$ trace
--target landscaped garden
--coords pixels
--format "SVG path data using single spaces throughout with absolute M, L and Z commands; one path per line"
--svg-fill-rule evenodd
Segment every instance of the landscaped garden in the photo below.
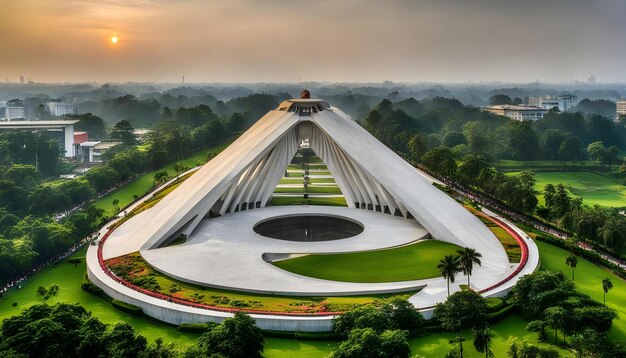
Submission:
M 273 262 L 272 264 L 282 269 L 301 275 L 323 279 L 348 282 L 370 283 L 418 280 L 441 276 L 436 265 L 445 255 L 452 255 L 462 248 L 451 243 L 435 240 L 425 240 L 401 247 L 374 251 L 339 254 L 314 254 Z
M 189 302 L 201 304 L 218 308 L 237 309 L 252 311 L 264 311 L 290 313 L 307 313 L 340 312 L 346 311 L 358 306 L 371 304 L 380 299 L 394 297 L 407 298 L 416 292 L 408 292 L 399 294 L 385 295 L 354 296 L 338 297 L 309 297 L 262 295 L 223 290 L 198 286 L 180 281 L 160 273 L 152 268 L 138 252 L 107 260 L 107 265 L 116 276 L 136 286 L 159 294 Z

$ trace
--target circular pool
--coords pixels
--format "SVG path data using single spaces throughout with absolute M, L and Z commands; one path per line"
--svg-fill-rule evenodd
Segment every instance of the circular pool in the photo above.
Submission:
M 364 229 L 363 225 L 353 220 L 341 217 L 325 215 L 293 215 L 273 218 L 259 222 L 252 228 L 255 232 L 263 236 L 281 240 L 304 242 L 326 241 L 343 239 L 355 236 L 361 233 Z

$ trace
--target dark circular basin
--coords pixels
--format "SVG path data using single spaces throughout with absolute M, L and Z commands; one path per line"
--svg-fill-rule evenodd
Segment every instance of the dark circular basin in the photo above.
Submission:
M 291 241 L 305 242 L 328 241 L 348 238 L 360 234 L 364 229 L 360 223 L 345 218 L 323 215 L 295 215 L 293 216 L 279 217 L 266 220 L 256 224 L 253 229 L 257 233 L 264 236 L 276 239 Z

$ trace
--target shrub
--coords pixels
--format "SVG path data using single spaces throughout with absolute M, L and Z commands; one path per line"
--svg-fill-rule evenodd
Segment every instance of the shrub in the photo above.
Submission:
M 189 333 L 203 333 L 213 328 L 219 324 L 213 322 L 209 322 L 207 323 L 182 323 L 182 324 L 178 326 L 179 331 Z
M 491 297 L 486 299 L 487 308 L 487 312 L 494 312 L 500 310 L 504 307 L 506 306 L 506 302 L 501 298 L 495 297 Z
M 82 262 L 81 259 L 77 258 L 71 258 L 67 260 L 68 263 L 73 264 L 78 264 Z
M 124 312 L 128 313 L 132 315 L 138 316 L 142 314 L 142 308 L 135 305 L 131 304 L 115 299 L 114 298 L 111 302 L 113 306 L 114 307 Z

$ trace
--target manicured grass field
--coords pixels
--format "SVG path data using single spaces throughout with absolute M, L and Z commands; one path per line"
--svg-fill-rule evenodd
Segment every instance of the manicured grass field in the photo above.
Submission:
M 329 198 L 319 197 L 312 198 L 306 199 L 302 199 L 304 198 L 299 196 L 297 197 L 271 197 L 271 205 L 275 206 L 284 205 L 315 205 L 338 206 L 347 206 L 345 198 L 341 197 L 327 197 Z
M 165 341 L 174 343 L 181 347 L 192 344 L 196 341 L 198 334 L 182 333 L 174 327 L 143 318 L 130 316 L 113 308 L 109 302 L 82 291 L 80 287 L 85 269 L 84 262 L 75 266 L 70 264 L 62 263 L 46 269 L 24 283 L 21 290 L 11 289 L 0 301 L 0 320 L 15 314 L 28 306 L 41 302 L 36 295 L 36 288 L 40 286 L 49 287 L 52 283 L 60 286 L 59 294 L 48 301 L 50 303 L 62 302 L 79 303 L 105 323 L 113 323 L 119 321 L 126 321 L 151 341 L 158 337 L 163 337 Z M 626 301 L 626 283 L 607 271 L 579 257 L 576 275 L 577 287 L 589 294 L 595 299 L 602 301 L 602 293 L 599 283 L 602 278 L 610 277 L 615 287 L 609 294 L 607 302 L 610 307 L 617 309 L 622 318 L 616 320 L 610 334 L 613 339 L 624 342 L 626 335 L 626 313 L 620 303 Z M 271 358 L 295 357 L 310 358 L 326 357 L 337 346 L 339 342 L 327 342 L 301 341 L 290 339 L 266 338 L 264 356 Z M 496 357 L 503 357 L 513 338 L 518 337 L 533 343 L 537 342 L 536 334 L 524 330 L 528 321 L 516 315 L 512 315 L 490 326 L 495 334 L 492 345 Z M 456 335 L 452 333 L 438 333 L 410 340 L 412 354 L 420 354 L 426 357 L 441 357 L 452 348 L 448 340 Z M 543 268 L 555 271 L 572 272 L 564 264 L 567 251 L 539 242 Z M 465 346 L 466 357 L 477 358 L 485 356 L 473 349 L 469 333 L 464 333 L 467 340 Z M 561 351 L 563 357 L 574 357 L 571 353 Z M 73 256 L 84 258 L 84 250 Z M 11 307 L 12 302 L 18 302 L 18 307 Z
M 538 196 L 540 200 L 540 204 L 544 204 L 542 192 L 547 184 L 551 184 L 555 185 L 560 183 L 565 185 L 573 196 L 581 196 L 584 200 L 584 204 L 591 206 L 596 205 L 611 207 L 626 207 L 626 186 L 619 180 L 608 177 L 608 176 L 590 172 L 537 172 L 535 176 L 537 181 L 535 187 L 538 192 Z M 518 174 L 519 172 L 505 173 L 508 175 Z
M 397 248 L 367 252 L 339 254 L 315 254 L 279 261 L 273 263 L 276 267 L 301 275 L 324 279 L 348 282 L 358 282 L 367 283 L 405 281 L 431 278 L 440 276 L 436 266 L 440 259 L 449 254 L 455 254 L 461 247 L 446 242 L 434 240 L 428 240 Z
M 156 271 L 143 259 L 139 253 L 134 253 L 107 260 L 107 266 L 118 276 L 140 287 L 155 292 L 191 302 L 226 308 L 238 308 L 278 312 L 296 312 L 300 313 L 315 312 L 340 312 L 349 310 L 356 307 L 371 304 L 376 300 L 392 297 L 407 298 L 416 292 L 411 292 L 389 295 L 352 296 L 340 297 L 309 297 L 266 295 L 262 295 L 223 290 L 198 286 L 177 280 Z
M 199 335 L 186 333 L 182 333 L 175 327 L 144 318 L 131 316 L 114 308 L 108 301 L 87 293 L 80 288 L 86 269 L 84 258 L 85 254 L 85 248 L 72 256 L 73 257 L 81 258 L 81 263 L 75 266 L 64 261 L 56 265 L 51 266 L 22 283 L 22 288 L 18 290 L 13 288 L 0 299 L 0 321 L 15 314 L 32 305 L 43 302 L 36 294 L 37 287 L 42 286 L 46 288 L 53 284 L 59 285 L 59 293 L 48 300 L 47 303 L 52 304 L 58 302 L 77 303 L 82 305 L 95 316 L 99 318 L 102 322 L 110 324 L 119 321 L 129 322 L 139 332 L 152 340 L 158 337 L 163 337 L 165 341 L 172 342 L 181 345 L 193 344 Z M 12 307 L 12 302 L 17 302 L 17 307 Z
M 146 194 L 152 187 L 154 183 L 154 176 L 157 170 L 151 171 L 119 189 L 112 192 L 97 200 L 94 205 L 106 211 L 105 215 L 113 215 L 115 209 L 112 203 L 115 199 L 119 200 L 118 206 L 122 208 L 134 201 L 134 195 L 140 197 Z M 177 162 L 171 163 L 163 168 L 172 176 L 176 175 L 174 168 L 175 164 L 178 163 L 191 168 L 203 164 L 207 162 L 209 152 L 220 153 L 227 145 L 223 145 L 215 148 L 201 150 L 194 153 L 188 157 Z
M 293 357 L 304 358 L 314 358 L 327 357 L 338 346 L 340 342 L 326 341 L 301 341 L 290 339 L 283 339 L 269 338 L 265 346 L 264 356 L 268 358 L 289 358 Z M 491 346 L 495 357 L 506 357 L 509 347 L 515 338 L 546 347 L 551 346 L 545 343 L 538 343 L 537 334 L 524 329 L 529 322 L 517 315 L 513 314 L 496 323 L 492 324 L 490 328 L 494 331 L 495 335 L 492 339 Z M 420 355 L 427 358 L 437 358 L 442 357 L 455 346 L 448 342 L 458 335 L 455 333 L 437 333 L 409 340 L 412 355 Z M 464 353 L 466 358 L 482 358 L 486 354 L 477 352 L 472 344 L 472 337 L 470 331 L 466 331 L 462 334 L 466 340 L 464 344 Z M 573 358 L 575 354 L 558 348 L 562 357 Z
M 601 282 L 604 278 L 608 277 L 612 282 L 614 287 L 607 295 L 607 306 L 616 310 L 620 318 L 614 321 L 609 334 L 612 339 L 620 342 L 626 345 L 626 281 L 613 274 L 609 271 L 590 262 L 578 256 L 578 263 L 575 272 L 575 282 L 576 288 L 591 296 L 595 301 L 603 302 L 603 293 Z M 566 258 L 571 253 L 560 248 L 537 241 L 540 252 L 542 268 L 555 272 L 563 271 L 571 279 L 571 270 L 565 263 Z
M 314 193 L 335 194 L 341 194 L 341 191 L 338 186 L 307 186 L 307 193 Z M 277 187 L 274 192 L 277 193 L 303 193 L 304 189 L 303 187 Z

